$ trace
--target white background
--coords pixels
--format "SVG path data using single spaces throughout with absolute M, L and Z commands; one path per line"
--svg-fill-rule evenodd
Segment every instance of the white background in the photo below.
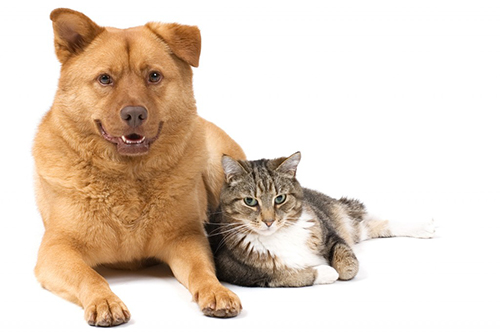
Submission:
M 99 24 L 124 28 L 152 21 L 175 22 L 200 26 L 203 42 L 200 67 L 194 70 L 194 87 L 200 114 L 226 130 L 245 150 L 250 159 L 289 155 L 300 149 L 303 157 L 298 174 L 302 184 L 337 197 L 344 195 L 358 198 L 380 213 L 403 220 L 436 220 L 440 226 L 434 240 L 420 240 L 404 238 L 371 240 L 355 247 L 362 269 L 354 281 L 297 289 L 248 289 L 230 286 L 240 296 L 245 309 L 238 318 L 227 320 L 204 318 L 185 290 L 163 265 L 137 272 L 100 270 L 132 312 L 132 321 L 118 329 L 138 331 L 499 331 L 500 264 L 498 243 L 500 184 L 499 174 L 500 1 L 421 0 L 417 1 L 179 1 L 17 1 L 3 1 L 0 7 L 1 178 L 0 279 L 0 330 L 5 331 L 91 331 L 84 321 L 82 309 L 42 289 L 32 275 L 43 227 L 34 202 L 32 184 L 33 163 L 30 151 L 37 124 L 50 107 L 57 85 L 59 65 L 54 54 L 50 10 L 64 6 L 82 11 Z

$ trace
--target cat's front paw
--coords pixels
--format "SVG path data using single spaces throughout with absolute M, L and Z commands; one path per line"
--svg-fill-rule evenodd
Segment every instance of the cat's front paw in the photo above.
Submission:
M 339 277 L 339 275 L 337 271 L 332 267 L 328 265 L 320 265 L 315 267 L 314 267 L 316 274 L 314 282 L 315 285 L 320 284 L 330 284 L 336 281 Z

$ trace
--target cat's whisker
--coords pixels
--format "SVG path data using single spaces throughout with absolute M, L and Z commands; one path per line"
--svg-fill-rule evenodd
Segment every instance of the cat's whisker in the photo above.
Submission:
M 217 228 L 212 232 L 207 235 L 210 237 L 219 235 L 223 235 L 229 233 L 234 232 L 236 233 L 240 231 L 241 229 L 246 227 L 246 225 L 242 225 L 234 226 L 234 224 L 225 224 L 222 226 Z M 222 229 L 224 228 L 229 228 L 227 229 Z
M 241 242 L 241 238 L 245 237 L 251 233 L 252 231 L 245 226 L 247 225 L 241 225 L 244 227 L 240 227 L 232 232 L 230 232 L 224 235 L 222 241 L 220 241 L 229 246 L 234 247 L 236 243 Z
M 250 232 L 251 231 L 246 228 L 246 225 L 239 225 L 239 226 L 227 231 L 223 236 L 222 239 L 219 244 L 215 251 L 216 252 L 224 245 L 231 247 L 233 247 L 238 244 L 237 243 L 241 242 L 241 239 L 246 237 Z M 243 235 L 242 237 L 239 235 Z

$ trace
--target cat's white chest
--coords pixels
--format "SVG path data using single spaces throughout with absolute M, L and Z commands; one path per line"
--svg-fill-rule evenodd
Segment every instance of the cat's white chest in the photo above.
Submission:
M 308 242 L 311 240 L 311 228 L 314 224 L 310 221 L 312 217 L 306 213 L 303 213 L 299 220 L 289 227 L 283 228 L 268 236 L 256 234 L 251 234 L 247 235 L 245 242 L 250 244 L 251 249 L 262 254 L 271 255 L 277 263 L 292 269 L 303 269 L 309 267 L 326 264 L 326 260 L 320 255 L 312 249 Z

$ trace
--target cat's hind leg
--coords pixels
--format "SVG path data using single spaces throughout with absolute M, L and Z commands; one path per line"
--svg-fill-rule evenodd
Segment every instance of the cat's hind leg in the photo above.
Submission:
M 317 265 L 319 266 L 309 267 L 302 269 L 292 269 L 284 268 L 273 272 L 272 277 L 269 281 L 261 286 L 274 287 L 301 287 L 322 284 L 330 284 L 334 282 L 338 279 L 339 275 L 335 269 L 327 265 Z
M 433 219 L 425 222 L 401 222 L 382 219 L 368 213 L 359 224 L 360 230 L 359 242 L 367 239 L 389 237 L 403 237 L 426 238 L 432 238 L 435 233 L 435 224 Z
M 354 278 L 358 272 L 359 268 L 359 263 L 351 247 L 346 244 L 347 243 L 337 242 L 333 248 L 333 253 L 331 263 L 334 269 L 338 272 L 340 280 L 350 280 Z

